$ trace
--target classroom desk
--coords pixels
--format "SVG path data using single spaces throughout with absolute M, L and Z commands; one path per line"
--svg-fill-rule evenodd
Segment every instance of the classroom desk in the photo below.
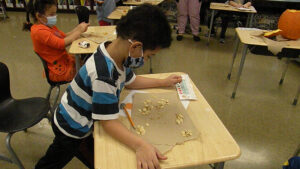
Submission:
M 123 1 L 123 4 L 126 5 L 133 5 L 137 6 L 141 5 L 145 3 L 149 3 L 153 5 L 158 5 L 164 1 L 165 0 L 140 0 L 139 2 L 135 0 L 126 0 L 128 1 Z
M 251 38 L 251 32 L 255 31 L 255 29 L 243 28 L 236 28 L 237 38 L 236 38 L 234 50 L 233 57 L 229 72 L 227 78 L 230 80 L 234 62 L 237 54 L 239 43 L 241 42 L 243 43 L 242 56 L 240 63 L 237 79 L 235 83 L 234 89 L 232 93 L 232 98 L 235 98 L 236 92 L 239 82 L 240 78 L 243 68 L 246 57 L 248 46 L 249 45 L 267 46 L 267 44 L 263 41 L 262 40 L 260 41 L 255 38 Z M 300 51 L 300 47 L 299 43 L 295 43 L 284 47 L 284 48 L 293 49 L 299 49 Z M 299 85 L 299 89 L 296 95 L 294 101 L 295 106 L 297 102 L 297 98 L 299 97 L 300 90 L 300 87 Z
M 192 81 L 195 93 L 198 98 L 196 101 L 191 101 L 188 107 L 187 112 L 190 116 L 195 126 L 199 130 L 200 134 L 198 139 L 188 141 L 181 145 L 176 145 L 170 152 L 166 153 L 168 160 L 161 162 L 161 167 L 165 169 L 187 167 L 209 164 L 214 164 L 215 169 L 224 169 L 224 162 L 238 158 L 241 154 L 239 146 L 205 99 Z M 134 151 L 110 136 L 105 132 L 99 122 L 95 122 L 94 131 L 95 169 L 136 169 L 136 155 Z M 142 90 L 149 92 L 159 92 L 176 91 L 175 87 L 171 87 L 169 88 L 159 88 Z M 172 73 L 163 73 L 161 74 L 154 74 L 142 75 L 147 77 L 164 78 Z M 130 125 L 127 118 L 119 118 L 129 129 Z M 121 100 L 130 92 L 125 88 L 121 94 Z M 184 73 L 175 73 L 179 75 Z
M 212 30 L 214 14 L 216 10 L 226 11 L 235 12 L 247 13 L 248 15 L 246 26 L 247 27 L 252 27 L 253 17 L 255 13 L 257 13 L 256 9 L 252 6 L 248 9 L 252 9 L 248 11 L 244 10 L 240 10 L 230 5 L 229 5 L 222 3 L 210 3 L 210 8 L 212 11 L 210 22 L 209 32 L 208 37 L 207 45 L 209 45 L 209 43 L 211 35 L 211 30 Z
M 90 54 L 94 53 L 99 45 L 99 43 L 97 43 L 87 38 L 83 37 L 80 38 L 72 42 L 71 46 L 69 50 L 69 53 L 75 55 L 76 63 L 76 70 L 78 71 L 80 68 L 80 55 L 83 54 Z M 89 26 L 87 31 L 85 32 L 88 33 L 95 32 L 100 34 L 104 32 L 108 33 L 109 36 L 107 37 L 103 37 L 103 40 L 101 39 L 102 42 L 109 40 L 112 40 L 116 38 L 116 36 L 115 32 L 116 26 L 101 26 L 103 27 L 97 26 Z M 90 47 L 88 48 L 80 48 L 78 44 L 79 42 L 83 42 L 81 41 L 86 41 L 90 43 Z
M 114 20 L 118 20 L 122 18 L 121 17 L 127 14 L 128 12 L 132 7 L 130 6 L 118 6 L 108 17 L 108 19 Z

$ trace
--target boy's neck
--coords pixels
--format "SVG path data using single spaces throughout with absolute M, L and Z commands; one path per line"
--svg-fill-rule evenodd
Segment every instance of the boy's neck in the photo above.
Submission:
M 128 55 L 128 42 L 119 38 L 118 38 L 114 40 L 105 48 L 110 56 L 114 61 L 117 65 L 119 69 L 123 70 L 123 63 L 125 59 Z

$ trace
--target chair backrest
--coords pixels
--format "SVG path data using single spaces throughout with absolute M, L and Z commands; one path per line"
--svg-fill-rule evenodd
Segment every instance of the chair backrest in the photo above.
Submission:
M 12 98 L 11 96 L 10 87 L 10 83 L 9 72 L 8 68 L 4 63 L 0 62 L 0 102 L 1 102 L 7 99 Z
M 79 23 L 79 24 L 83 22 L 84 22 L 88 23 L 89 21 L 89 9 L 87 7 L 83 6 L 77 6 L 75 9 L 75 11 L 78 17 Z
M 47 81 L 51 86 L 55 86 L 65 84 L 70 82 L 63 81 L 61 82 L 54 82 L 50 80 L 49 76 L 49 72 L 48 68 L 47 63 L 36 51 L 35 53 L 37 54 L 41 61 L 43 65 L 45 74 L 47 79 Z

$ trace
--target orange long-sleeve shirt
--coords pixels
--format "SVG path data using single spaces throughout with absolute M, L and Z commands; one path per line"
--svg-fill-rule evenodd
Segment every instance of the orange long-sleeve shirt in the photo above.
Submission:
M 65 48 L 65 44 L 64 39 L 66 36 L 66 34 L 58 29 L 55 25 L 51 28 L 45 25 L 41 24 L 34 24 L 31 28 L 31 38 L 33 43 L 34 51 L 40 55 L 47 63 L 47 67 L 48 65 L 50 79 L 54 81 L 67 81 L 72 80 L 73 76 L 72 78 L 70 77 L 66 79 L 51 79 L 51 77 L 56 76 L 62 76 L 69 72 L 68 69 L 73 69 L 74 67 L 74 58 L 68 54 Z

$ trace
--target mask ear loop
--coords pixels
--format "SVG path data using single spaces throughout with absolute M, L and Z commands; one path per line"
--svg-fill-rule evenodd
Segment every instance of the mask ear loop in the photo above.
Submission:
M 128 39 L 129 43 L 133 44 L 133 41 L 130 39 Z M 142 54 L 141 57 L 145 57 L 143 55 L 143 47 L 141 47 Z M 130 56 L 130 50 L 128 55 Z

